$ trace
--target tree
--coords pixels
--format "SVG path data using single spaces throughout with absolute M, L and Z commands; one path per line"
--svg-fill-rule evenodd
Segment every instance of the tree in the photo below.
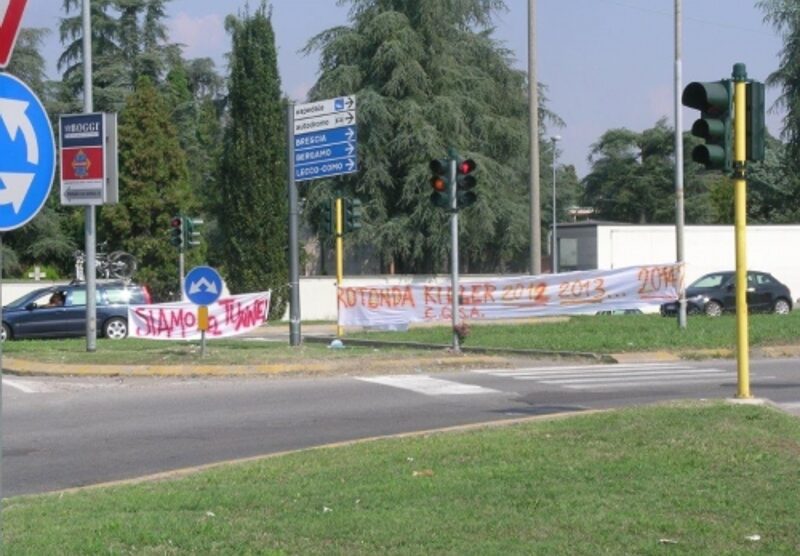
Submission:
M 449 249 L 448 214 L 430 203 L 428 160 L 445 157 L 450 147 L 478 162 L 478 203 L 460 213 L 462 267 L 469 271 L 506 269 L 527 250 L 527 154 L 527 107 L 525 75 L 511 67 L 511 53 L 492 38 L 491 20 L 494 13 L 505 8 L 502 0 L 349 0 L 351 25 L 328 29 L 310 40 L 305 52 L 320 51 L 320 77 L 309 94 L 313 100 L 348 94 L 357 95 L 359 137 L 359 174 L 303 187 L 311 214 L 319 214 L 332 195 L 334 186 L 341 188 L 345 196 L 362 198 L 367 216 L 359 237 L 377 250 L 384 270 L 403 272 L 437 272 L 447 269 Z
M 278 318 L 283 314 L 288 296 L 287 237 L 286 152 L 285 105 L 282 101 L 274 33 L 270 16 L 263 1 L 254 14 L 245 13 L 238 18 L 229 15 L 225 26 L 232 37 L 228 105 L 228 124 L 225 130 L 218 182 L 220 198 L 216 216 L 222 234 L 227 240 L 224 249 L 214 254 L 223 264 L 228 285 L 233 293 L 270 289 L 272 293 L 271 317 Z
M 112 12 L 115 4 L 113 0 L 95 0 L 90 3 L 92 57 L 93 67 L 93 110 L 113 112 L 120 108 L 125 95 L 131 88 L 131 82 L 118 44 L 119 26 Z M 60 39 L 65 48 L 57 63 L 57 68 L 62 72 L 62 100 L 70 104 L 69 111 L 77 111 L 82 107 L 83 89 L 83 29 L 81 12 L 82 0 L 63 0 L 63 9 L 66 14 L 76 11 L 76 15 L 63 18 L 60 24 Z
M 769 75 L 766 84 L 780 87 L 781 93 L 775 106 L 786 110 L 781 137 L 787 142 L 778 163 L 782 168 L 782 179 L 768 181 L 779 188 L 773 192 L 782 192 L 779 196 L 783 202 L 774 208 L 773 217 L 783 221 L 796 221 L 800 216 L 800 8 L 795 0 L 760 0 L 756 5 L 765 12 L 765 21 L 771 23 L 778 33 L 783 37 L 784 45 L 780 53 L 779 68 Z
M 671 223 L 675 221 L 674 148 L 674 132 L 662 117 L 654 127 L 639 133 L 622 128 L 606 131 L 592 147 L 589 159 L 592 166 L 591 172 L 583 179 L 584 192 L 583 203 L 594 208 L 597 219 L 635 223 Z M 685 154 L 684 180 L 685 210 L 686 221 L 692 223 L 708 223 L 712 212 L 708 191 L 710 186 L 709 178 L 717 177 L 719 173 L 698 174 L 699 166 L 691 161 L 690 150 L 699 141 L 687 135 L 684 146 Z
M 110 250 L 122 249 L 133 254 L 139 261 L 138 280 L 148 284 L 155 298 L 163 300 L 174 298 L 181 287 L 178 278 L 178 254 L 169 241 L 170 219 L 177 214 L 195 214 L 199 207 L 189 188 L 185 155 L 181 149 L 175 129 L 170 120 L 169 110 L 162 96 L 148 78 L 142 76 L 120 115 L 119 130 L 120 203 L 103 206 L 98 221 L 98 238 L 108 241 Z M 200 259 L 202 255 L 190 250 L 190 256 Z

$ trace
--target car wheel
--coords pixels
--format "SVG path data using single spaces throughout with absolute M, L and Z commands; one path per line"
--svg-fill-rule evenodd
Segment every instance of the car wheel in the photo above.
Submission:
M 786 299 L 780 298 L 775 301 L 773 308 L 773 312 L 776 314 L 789 314 L 790 308 L 789 302 Z
M 713 300 L 706 303 L 704 310 L 705 314 L 712 317 L 717 317 L 721 316 L 722 312 L 722 305 L 718 302 Z
M 116 317 L 110 319 L 105 323 L 103 331 L 106 338 L 115 340 L 127 338 L 128 333 L 128 324 L 126 319 Z
M 2 329 L 0 332 L 0 341 L 4 342 L 8 339 L 13 338 L 10 328 L 7 324 L 3 323 L 2 325 Z

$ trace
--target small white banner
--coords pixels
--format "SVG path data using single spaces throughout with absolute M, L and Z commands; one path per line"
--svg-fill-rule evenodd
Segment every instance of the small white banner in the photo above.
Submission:
M 459 320 L 475 321 L 532 317 L 568 314 L 595 314 L 599 312 L 626 309 L 644 309 L 677 299 L 679 285 L 684 281 L 682 265 L 671 263 L 658 265 L 637 266 L 611 270 L 597 270 L 533 276 L 462 280 L 459 284 Z M 339 324 L 343 326 L 363 326 L 393 328 L 401 328 L 412 322 L 450 321 L 452 317 L 452 290 L 451 285 L 423 284 L 338 287 Z
M 193 340 L 201 338 L 201 332 L 198 328 L 198 305 L 186 302 L 130 306 L 128 311 L 129 333 L 130 337 L 163 340 Z M 267 319 L 270 302 L 270 291 L 225 297 L 208 306 L 208 329 L 205 335 L 207 339 L 230 337 L 246 333 L 262 325 Z

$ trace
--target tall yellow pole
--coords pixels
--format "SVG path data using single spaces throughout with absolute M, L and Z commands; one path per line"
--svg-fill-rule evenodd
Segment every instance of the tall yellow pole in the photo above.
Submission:
M 336 273 L 337 299 L 338 301 L 338 293 L 339 289 L 342 285 L 343 279 L 343 231 L 344 225 L 342 196 L 337 196 L 335 203 L 335 227 L 336 249 Z M 338 324 L 338 313 L 339 309 L 337 300 L 337 337 L 343 336 L 343 327 Z
M 749 350 L 747 293 L 746 222 L 746 113 L 745 107 L 746 83 L 747 76 L 744 64 L 735 64 L 733 70 L 734 94 L 734 161 L 735 225 L 736 270 L 736 293 L 737 365 L 738 385 L 737 398 L 751 398 L 749 374 Z

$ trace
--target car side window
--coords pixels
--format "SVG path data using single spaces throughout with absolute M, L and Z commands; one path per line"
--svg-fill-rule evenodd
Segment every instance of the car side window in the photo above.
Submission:
M 73 289 L 68 293 L 66 302 L 66 306 L 73 306 L 86 305 L 86 291 L 83 289 Z

